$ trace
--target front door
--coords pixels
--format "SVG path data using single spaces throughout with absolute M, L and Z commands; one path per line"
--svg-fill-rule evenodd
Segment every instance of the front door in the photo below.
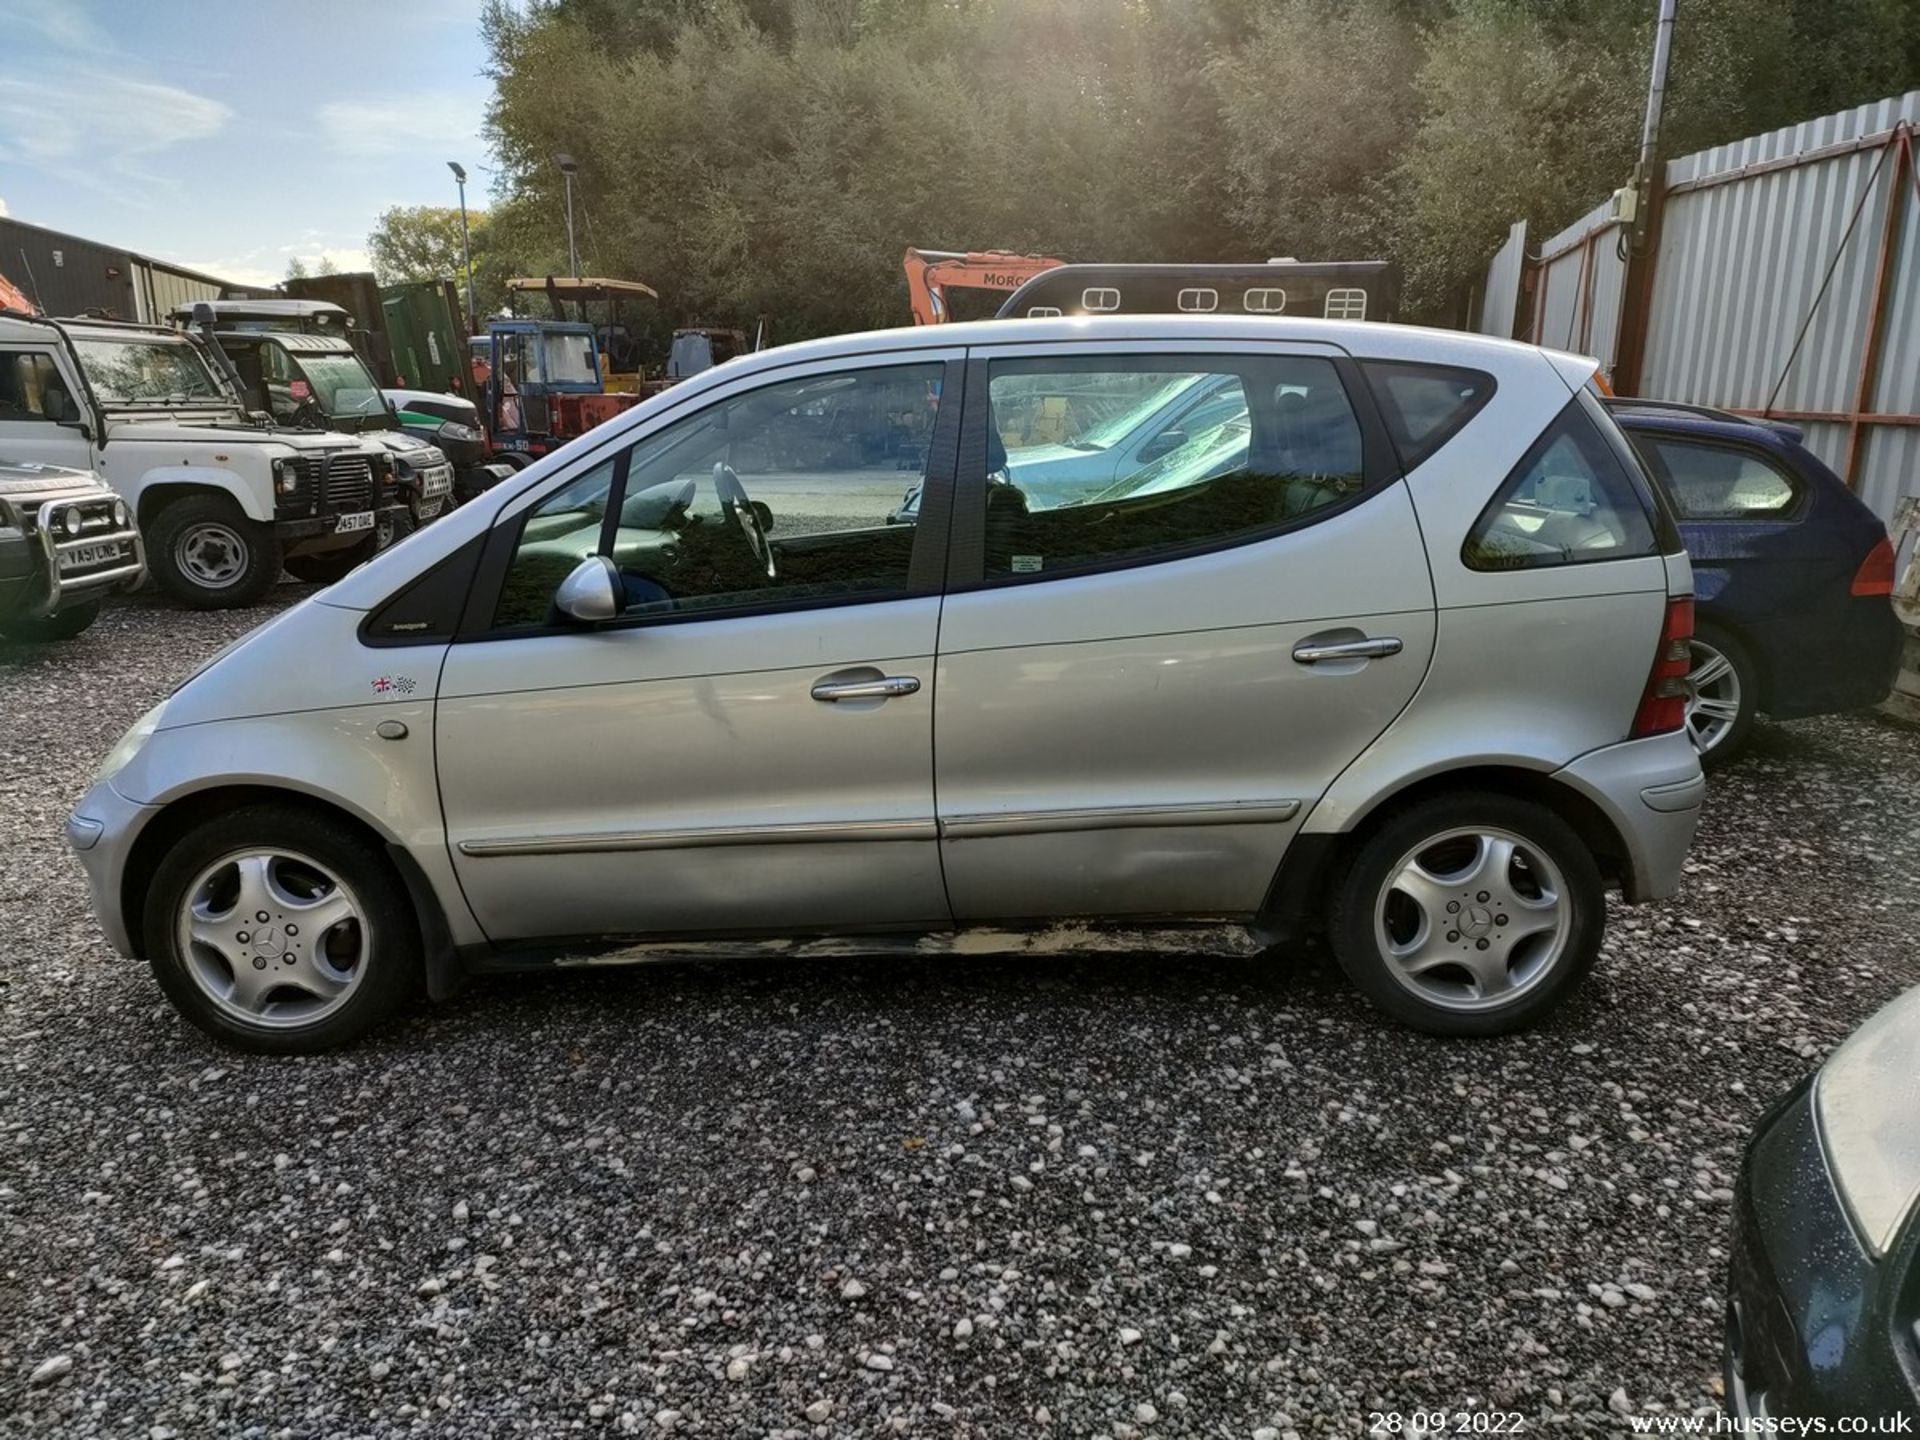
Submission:
M 946 881 L 959 921 L 1070 917 L 1249 916 L 1258 911 L 1291 836 L 1335 777 L 1391 723 L 1416 692 L 1433 651 L 1433 589 L 1411 503 L 1346 357 L 1329 346 L 1224 345 L 975 350 L 969 376 L 966 456 L 986 456 L 979 473 L 961 475 L 936 695 L 936 776 Z M 1066 445 L 1171 386 L 1206 394 L 1208 411 L 1164 454 L 1070 494 L 1022 486 L 1027 415 L 1064 417 Z
M 63 374 L 50 347 L 14 346 L 0 349 L 0 457 L 10 461 L 63 466 L 83 470 L 93 467 L 91 444 L 76 423 L 83 414 L 74 384 Z
M 958 366 L 951 352 L 758 375 L 698 400 L 633 443 L 603 447 L 505 513 L 495 528 L 468 629 L 450 649 L 436 705 L 439 773 L 452 860 L 476 916 L 494 941 L 930 928 L 950 922 L 940 875 L 932 785 L 932 725 L 944 536 L 939 526 L 888 526 L 885 515 L 917 478 L 944 508 L 957 444 Z M 557 587 L 584 556 L 611 557 L 625 592 L 619 614 L 592 628 L 561 619 L 552 605 Z

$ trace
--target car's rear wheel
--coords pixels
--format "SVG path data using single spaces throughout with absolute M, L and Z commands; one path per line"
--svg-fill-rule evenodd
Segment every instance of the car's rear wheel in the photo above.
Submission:
M 402 885 L 377 846 L 365 835 L 332 817 L 284 805 L 247 806 L 199 826 L 174 843 L 155 875 L 142 918 L 146 950 L 158 983 L 181 1014 L 209 1035 L 234 1047 L 266 1053 L 314 1053 L 352 1042 L 399 1009 L 418 983 L 423 968 L 417 926 Z
M 1604 925 L 1604 887 L 1593 855 L 1571 826 L 1542 804 L 1501 794 L 1461 792 L 1428 798 L 1388 817 L 1365 838 L 1336 890 L 1329 930 L 1336 956 L 1350 979 L 1378 1008 L 1414 1027 L 1438 1035 L 1481 1036 L 1507 1033 L 1533 1024 L 1560 1003 L 1594 964 Z
M 1716 769 L 1737 757 L 1747 745 L 1756 710 L 1758 689 L 1754 664 L 1744 645 L 1733 634 L 1709 622 L 1697 624 L 1691 644 L 1691 667 L 1687 678 L 1686 722 L 1689 734 L 1705 768 Z

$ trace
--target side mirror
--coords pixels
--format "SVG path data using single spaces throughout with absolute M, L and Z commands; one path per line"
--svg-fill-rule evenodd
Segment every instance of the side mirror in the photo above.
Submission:
M 1160 433 L 1142 447 L 1138 457 L 1138 463 L 1150 463 L 1171 453 L 1187 443 L 1189 437 L 1184 430 L 1170 429 Z
M 620 613 L 622 588 L 618 573 L 612 561 L 605 556 L 595 555 L 582 560 L 560 585 L 555 594 L 554 605 L 561 614 L 578 622 L 591 624 L 613 619 Z

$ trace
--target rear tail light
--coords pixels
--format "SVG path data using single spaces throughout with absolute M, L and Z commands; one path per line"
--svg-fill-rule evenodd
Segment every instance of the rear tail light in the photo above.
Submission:
M 1668 599 L 1654 662 L 1630 732 L 1633 739 L 1678 731 L 1684 727 L 1688 695 L 1686 678 L 1692 668 L 1690 643 L 1694 628 L 1694 603 L 1691 596 Z
M 1883 537 L 1864 559 L 1851 582 L 1851 594 L 1855 596 L 1891 596 L 1895 580 L 1895 552 L 1890 539 Z

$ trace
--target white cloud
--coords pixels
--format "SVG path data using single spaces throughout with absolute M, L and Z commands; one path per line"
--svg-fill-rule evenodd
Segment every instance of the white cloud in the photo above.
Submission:
M 481 118 L 480 103 L 472 91 L 443 91 L 385 98 L 332 101 L 321 106 L 315 118 L 334 151 L 346 156 L 366 156 L 432 148 L 446 144 L 471 145 L 477 142 Z
M 86 66 L 55 65 L 24 74 L 19 71 L 0 77 L 0 151 L 16 161 L 56 172 L 69 182 L 97 185 L 109 180 L 123 182 L 115 188 L 148 187 L 159 183 L 143 169 L 143 159 L 176 145 L 206 138 L 224 128 L 233 113 L 224 103 L 170 84 L 138 80 Z
M 324 260 L 339 272 L 365 271 L 373 269 L 369 252 L 362 247 L 334 246 L 308 242 L 291 246 L 261 247 L 232 255 L 208 259 L 190 259 L 177 262 L 186 267 L 246 286 L 263 288 L 277 286 L 286 279 L 290 262 L 297 258 L 311 275 L 318 272 Z
M 7 217 L 10 212 L 4 197 L 0 197 L 0 218 Z

